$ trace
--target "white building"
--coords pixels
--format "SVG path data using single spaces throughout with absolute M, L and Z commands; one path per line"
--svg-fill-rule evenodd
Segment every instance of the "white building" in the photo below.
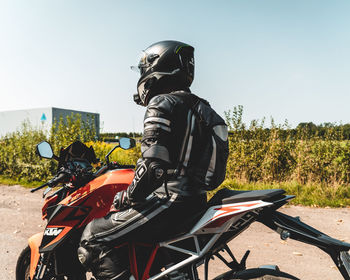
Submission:
M 100 115 L 97 113 L 86 112 L 52 107 L 46 107 L 48 108 L 29 109 L 25 110 L 5 111 L 0 112 L 0 138 L 8 133 L 14 132 L 21 128 L 22 124 L 27 120 L 34 128 L 43 128 L 49 130 L 54 122 L 62 117 L 64 119 L 72 114 L 80 114 L 82 121 L 88 121 L 93 118 L 95 122 L 96 132 L 99 137 L 100 123 Z

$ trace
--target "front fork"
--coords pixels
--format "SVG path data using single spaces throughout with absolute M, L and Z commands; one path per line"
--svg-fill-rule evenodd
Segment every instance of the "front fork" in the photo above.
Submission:
M 28 243 L 30 248 L 31 253 L 30 262 L 30 278 L 31 280 L 36 279 L 43 279 L 43 276 L 47 267 L 47 263 L 49 259 L 50 255 L 51 254 L 40 254 L 39 249 L 43 237 L 43 233 L 37 233 L 28 239 Z
M 332 259 L 345 280 L 350 280 L 350 256 L 348 252 L 350 248 L 350 244 L 333 238 L 300 221 L 299 217 L 292 217 L 276 211 L 266 211 L 259 219 L 260 222 L 280 234 L 281 239 L 285 240 L 285 239 L 289 238 L 309 244 L 318 247 L 329 255 Z
M 50 258 L 50 252 L 49 254 L 45 253 L 47 254 L 41 254 L 41 256 L 39 260 L 35 274 L 33 279 L 35 280 L 40 279 L 45 279 L 44 276 L 46 275 L 46 271 L 48 267 Z

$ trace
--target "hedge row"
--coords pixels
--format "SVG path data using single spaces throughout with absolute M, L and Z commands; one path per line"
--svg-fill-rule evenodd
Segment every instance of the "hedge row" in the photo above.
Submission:
M 225 113 L 227 122 L 231 130 L 229 138 L 230 144 L 230 153 L 227 168 L 227 178 L 238 182 L 247 183 L 256 182 L 265 183 L 297 182 L 299 184 L 350 185 L 350 141 L 343 139 L 342 132 L 331 127 L 321 136 L 309 133 L 303 129 L 290 129 L 287 123 L 278 126 L 272 121 L 267 129 L 265 121 L 254 121 L 247 127 L 242 121 L 242 108 L 238 107 L 233 110 Z M 60 148 L 65 147 L 74 141 L 79 140 L 93 146 L 98 157 L 102 159 L 114 145 L 95 141 L 95 128 L 82 123 L 79 115 L 73 115 L 64 120 L 59 120 L 49 132 L 38 129 L 33 129 L 28 123 L 24 123 L 20 130 L 0 139 L 0 174 L 13 178 L 31 181 L 43 181 L 52 175 L 55 171 L 56 165 L 55 161 L 41 160 L 35 153 L 35 145 L 41 141 L 46 140 L 50 142 L 57 155 Z M 111 159 L 126 164 L 134 164 L 140 154 L 139 147 L 128 151 L 117 150 L 113 153 Z
M 335 127 L 329 127 L 322 136 L 312 133 L 302 128 L 294 129 L 290 129 L 287 123 L 280 125 L 276 125 L 272 120 L 270 125 L 267 129 L 264 120 L 251 122 L 249 128 L 242 123 L 242 108 L 237 108 L 232 112 L 226 113 L 226 119 L 231 129 L 229 138 L 230 142 L 230 152 L 227 169 L 227 178 L 237 180 L 241 182 L 259 182 L 263 183 L 294 182 L 301 184 L 308 184 L 345 185 L 350 184 L 350 140 L 344 140 L 342 131 Z
M 17 132 L 9 134 L 0 139 L 0 175 L 19 181 L 23 180 L 29 182 L 44 181 L 51 177 L 55 173 L 57 166 L 57 162 L 53 160 L 40 160 L 36 153 L 36 145 L 42 141 L 48 141 L 51 145 L 56 155 L 58 155 L 61 148 L 67 146 L 73 142 L 79 140 L 85 143 L 89 146 L 93 146 L 98 158 L 103 159 L 108 152 L 113 148 L 113 144 L 109 144 L 102 142 L 95 141 L 95 127 L 84 123 L 81 120 L 80 115 L 72 115 L 64 119 L 58 120 L 53 126 L 50 131 L 46 131 L 40 128 L 33 128 L 29 123 L 25 122 Z M 135 162 L 139 153 L 137 148 L 127 151 L 116 150 L 111 156 L 111 160 L 118 161 L 124 164 L 131 164 Z

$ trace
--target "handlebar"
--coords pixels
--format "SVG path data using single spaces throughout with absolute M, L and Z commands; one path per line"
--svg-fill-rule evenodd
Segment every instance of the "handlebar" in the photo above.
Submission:
M 31 190 L 29 191 L 32 193 L 37 191 L 47 186 L 52 188 L 53 187 L 60 183 L 65 182 L 69 179 L 70 179 L 71 175 L 69 172 L 62 170 L 64 171 L 59 172 L 56 176 L 46 183 L 38 187 Z M 102 166 L 100 169 L 93 174 L 94 177 L 98 177 L 106 171 L 110 169 L 133 169 L 136 167 L 133 165 L 122 165 L 115 163 L 111 164 Z
M 59 183 L 64 181 L 69 178 L 69 175 L 65 172 L 60 172 L 60 173 L 48 182 L 36 188 L 31 190 L 32 193 L 41 189 L 47 186 L 52 187 L 56 186 Z
M 48 186 L 48 183 L 46 183 L 36 188 L 30 190 L 31 194 L 32 193 L 45 187 Z

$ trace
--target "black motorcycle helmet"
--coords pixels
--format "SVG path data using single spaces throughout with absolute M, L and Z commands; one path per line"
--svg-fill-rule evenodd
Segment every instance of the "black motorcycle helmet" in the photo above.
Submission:
M 134 100 L 138 105 L 146 106 L 152 97 L 159 94 L 169 93 L 178 90 L 184 90 L 189 88 L 194 78 L 194 48 L 187 44 L 176 41 L 161 41 L 152 45 L 142 52 L 140 61 L 137 67 L 132 67 L 132 69 L 136 69 L 140 71 L 141 76 L 137 84 L 137 92 L 134 96 Z

